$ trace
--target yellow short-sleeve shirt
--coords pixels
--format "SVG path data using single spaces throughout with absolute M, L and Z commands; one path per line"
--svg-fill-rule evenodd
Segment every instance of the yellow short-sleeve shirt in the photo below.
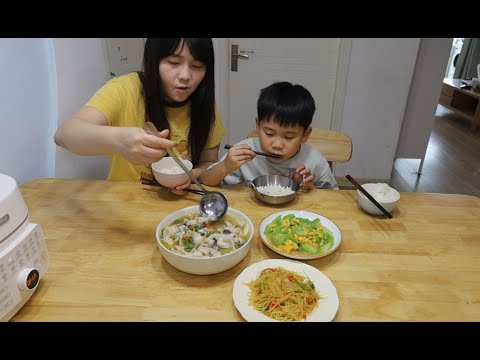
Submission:
M 103 113 L 110 126 L 121 126 L 142 127 L 145 122 L 145 108 L 142 93 L 142 87 L 140 79 L 137 73 L 131 73 L 110 80 L 92 96 L 85 106 L 93 107 Z M 170 128 L 169 138 L 179 145 L 173 150 L 180 156 L 191 159 L 188 148 L 188 133 L 190 125 L 190 101 L 183 106 L 176 108 L 166 108 L 166 113 Z M 153 175 L 149 165 L 134 165 L 119 154 L 112 154 L 110 158 L 110 167 L 107 180 L 139 181 L 142 176 L 152 179 Z M 206 149 L 218 146 L 225 133 L 225 129 L 220 114 L 215 105 L 215 121 L 206 144 Z

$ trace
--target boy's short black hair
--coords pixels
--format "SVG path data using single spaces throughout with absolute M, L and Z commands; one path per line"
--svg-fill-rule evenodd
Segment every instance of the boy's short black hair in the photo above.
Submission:
M 314 100 L 311 94 L 307 89 L 300 85 L 294 85 L 289 82 L 276 82 L 260 91 L 260 95 L 257 104 L 257 114 L 258 122 L 267 121 L 271 119 L 275 120 L 281 126 L 285 127 L 298 125 L 302 126 L 305 131 L 309 127 L 312 121 L 314 113 L 316 109 Z

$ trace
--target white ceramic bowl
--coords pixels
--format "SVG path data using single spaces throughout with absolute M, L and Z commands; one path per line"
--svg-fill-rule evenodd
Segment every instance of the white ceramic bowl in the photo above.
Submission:
M 160 160 L 156 162 L 151 164 L 152 169 L 155 179 L 162 185 L 171 188 L 184 184 L 189 178 L 187 174 L 182 170 L 182 173 L 178 174 L 172 174 L 164 173 L 165 169 L 179 168 L 179 166 L 172 157 L 165 157 Z M 181 159 L 183 163 L 187 168 L 192 171 L 193 165 L 190 161 L 185 159 Z
M 243 213 L 233 208 L 227 209 L 227 214 L 236 218 L 247 224 L 249 231 L 248 241 L 240 248 L 224 255 L 213 257 L 196 258 L 172 252 L 163 245 L 160 236 L 163 229 L 168 226 L 175 220 L 187 214 L 199 213 L 199 206 L 193 206 L 181 209 L 169 215 L 163 219 L 157 227 L 156 232 L 156 236 L 157 244 L 162 255 L 169 264 L 184 272 L 197 275 L 207 275 L 219 273 L 227 270 L 235 266 L 246 256 L 250 249 L 254 233 L 254 229 L 252 221 Z
M 400 199 L 400 193 L 396 190 L 388 186 L 388 190 L 392 195 L 393 201 L 382 201 L 382 198 L 377 195 L 375 189 L 378 189 L 378 186 L 383 185 L 378 183 L 367 183 L 361 185 L 368 193 L 372 195 L 376 201 L 386 209 L 390 213 L 394 210 L 398 203 Z M 374 215 L 384 215 L 384 213 L 375 205 L 359 190 L 357 190 L 357 198 L 360 205 L 363 210 L 368 213 Z

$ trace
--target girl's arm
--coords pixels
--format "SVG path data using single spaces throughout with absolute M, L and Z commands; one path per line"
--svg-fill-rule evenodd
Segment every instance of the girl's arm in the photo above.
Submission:
M 200 162 L 198 166 L 194 169 L 192 171 L 196 178 L 199 179 L 204 171 L 212 164 L 218 161 L 218 156 L 219 146 L 216 146 L 216 147 L 208 149 L 203 150 L 200 156 Z
M 147 134 L 144 130 L 134 127 L 123 127 L 109 126 L 107 120 L 103 114 L 95 108 L 89 107 L 84 107 L 66 121 L 61 124 L 54 135 L 54 140 L 56 144 L 78 155 L 109 155 L 118 152 L 128 160 L 135 164 L 149 164 L 159 160 L 167 154 L 165 148 L 170 148 L 176 146 L 175 142 L 165 139 L 168 135 L 168 130 L 161 133 L 162 138 Z
M 218 154 L 219 146 L 208 149 L 203 150 L 200 156 L 200 162 L 198 166 L 192 170 L 193 175 L 198 179 L 199 179 L 204 171 L 212 164 L 218 161 Z M 185 183 L 174 188 L 173 192 L 179 195 L 183 195 L 185 192 L 183 191 L 191 186 L 191 181 L 189 178 Z

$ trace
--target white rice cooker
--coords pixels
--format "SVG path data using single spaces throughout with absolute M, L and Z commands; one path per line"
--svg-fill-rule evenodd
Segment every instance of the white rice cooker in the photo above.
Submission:
M 9 321 L 28 300 L 37 288 L 40 280 L 49 266 L 50 260 L 45 240 L 40 225 L 31 223 L 27 207 L 15 180 L 7 175 L 0 174 L 0 321 Z

